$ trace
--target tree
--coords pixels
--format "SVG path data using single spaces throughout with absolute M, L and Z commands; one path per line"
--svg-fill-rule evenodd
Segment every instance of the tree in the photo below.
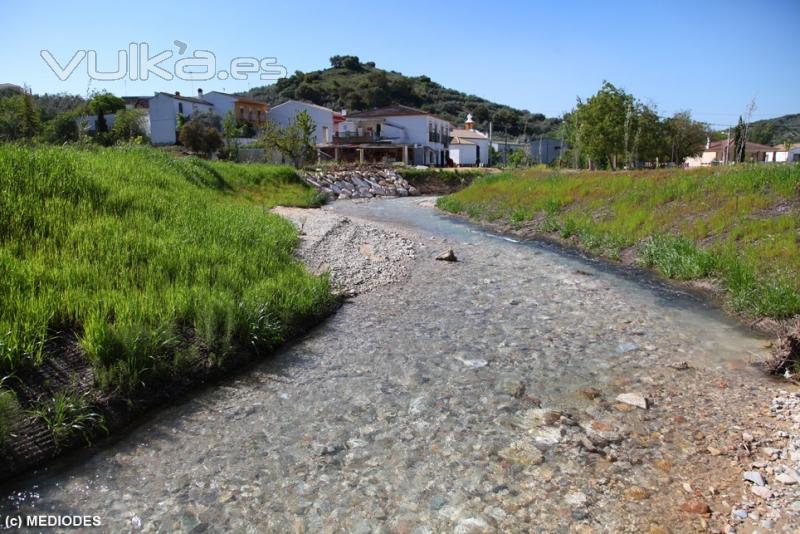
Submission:
M 489 122 L 490 118 L 490 113 L 488 107 L 484 104 L 479 104 L 474 108 L 473 113 L 473 117 L 477 124 L 484 124 Z
M 598 92 L 585 102 L 579 102 L 575 112 L 583 152 L 593 161 L 602 166 L 609 166 L 615 170 L 618 166 L 618 162 L 623 158 L 630 147 L 626 147 L 626 139 L 630 142 L 631 125 L 632 119 L 630 113 L 634 103 L 633 97 L 610 83 L 606 81 Z
M 90 112 L 95 115 L 99 115 L 101 111 L 105 114 L 111 114 L 117 111 L 125 108 L 125 102 L 120 98 L 108 92 L 95 93 L 88 103 L 88 105 Z
M 31 139 L 38 134 L 41 128 L 41 119 L 32 94 L 27 90 L 23 96 L 23 109 L 21 125 L 21 133 L 23 138 Z
M 53 119 L 61 113 L 77 111 L 86 105 L 86 100 L 78 95 L 73 95 L 65 93 L 51 94 L 46 93 L 42 95 L 34 95 L 34 99 L 39 110 L 43 121 L 49 121 Z
M 734 130 L 733 147 L 734 145 L 734 156 L 732 161 L 740 162 L 744 162 L 745 156 L 745 148 L 744 123 L 742 118 L 740 115 L 738 122 Z
M 78 114 L 75 112 L 64 112 L 58 114 L 46 124 L 44 132 L 45 139 L 48 143 L 61 144 L 78 141 L 80 134 L 78 123 Z
M 330 58 L 330 63 L 333 68 L 342 68 L 350 70 L 361 70 L 361 64 L 359 59 L 357 56 L 347 55 L 335 55 Z M 374 68 L 374 62 L 373 65 Z
M 103 107 L 99 107 L 98 110 L 96 122 L 95 127 L 95 131 L 99 134 L 108 132 L 108 125 L 104 115 Z
M 116 113 L 114 125 L 111 130 L 111 136 L 115 142 L 124 142 L 131 141 L 144 142 L 148 139 L 145 127 L 145 120 L 146 111 L 142 109 L 130 109 L 132 110 L 123 109 Z
M 295 89 L 294 94 L 295 98 L 302 100 L 309 101 L 318 105 L 321 101 L 321 94 L 316 85 L 304 81 Z
M 219 116 L 212 113 L 195 113 L 189 121 L 184 124 L 180 131 L 179 137 L 181 144 L 188 148 L 194 152 L 203 153 L 209 155 L 220 148 L 223 142 L 219 129 L 215 125 L 219 120 Z
M 664 128 L 671 161 L 677 164 L 681 163 L 688 157 L 697 155 L 701 152 L 707 140 L 709 134 L 707 125 L 703 123 L 692 120 L 691 115 L 689 111 L 682 111 L 676 113 L 671 117 L 664 121 Z
M 508 155 L 507 162 L 508 165 L 514 167 L 530 166 L 532 162 L 530 157 L 523 149 L 519 148 L 514 150 Z
M 630 153 L 629 164 L 641 161 L 649 162 L 664 161 L 669 159 L 670 152 L 667 140 L 665 125 L 659 117 L 655 109 L 643 104 L 639 104 L 635 107 L 636 123 L 636 131 Z
M 287 127 L 283 128 L 271 121 L 266 123 L 262 130 L 261 144 L 269 150 L 276 150 L 292 161 L 293 165 L 297 168 L 314 159 L 316 153 L 314 140 L 315 138 L 316 126 L 307 111 L 300 111 Z
M 32 95 L 27 93 L 17 93 L 0 99 L 0 140 L 12 141 L 22 139 L 31 139 L 38 134 L 41 128 L 41 122 L 38 110 Z
M 238 158 L 240 146 L 238 138 L 242 136 L 242 132 L 243 128 L 238 125 L 234 110 L 230 110 L 226 115 L 223 121 L 224 153 L 225 159 L 237 160 Z

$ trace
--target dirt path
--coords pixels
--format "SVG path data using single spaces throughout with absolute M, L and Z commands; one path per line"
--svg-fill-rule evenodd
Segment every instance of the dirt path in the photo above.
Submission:
M 797 422 L 800 412 L 794 392 L 773 403 L 777 386 L 748 363 L 765 355 L 763 341 L 683 296 L 541 248 L 508 242 L 439 216 L 417 200 L 405 199 L 362 204 L 338 203 L 323 210 L 282 212 L 304 229 L 299 254 L 314 271 L 330 267 L 336 287 L 358 294 L 318 330 L 245 375 L 158 415 L 124 439 L 65 469 L 54 468 L 18 483 L 5 511 L 99 514 L 107 531 L 400 532 L 593 532 L 792 531 L 800 525 L 798 485 L 778 481 L 784 467 L 800 461 Z M 452 247 L 460 262 L 436 262 L 435 256 Z M 743 480 L 744 469 L 760 472 L 766 486 Z

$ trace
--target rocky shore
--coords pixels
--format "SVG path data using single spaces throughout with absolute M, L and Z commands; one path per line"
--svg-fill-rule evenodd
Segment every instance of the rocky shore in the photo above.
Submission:
M 329 200 L 383 197 L 403 197 L 420 195 L 418 189 L 392 169 L 384 167 L 360 167 L 355 169 L 306 171 L 300 172 L 301 178 L 324 194 Z
M 353 296 L 390 283 L 406 279 L 412 262 L 416 257 L 416 247 L 413 234 L 400 232 L 386 226 L 338 215 L 326 209 L 309 210 L 300 208 L 277 207 L 272 211 L 294 222 L 300 232 L 300 245 L 297 250 L 298 257 L 316 274 L 329 273 L 332 286 L 336 292 L 345 296 Z

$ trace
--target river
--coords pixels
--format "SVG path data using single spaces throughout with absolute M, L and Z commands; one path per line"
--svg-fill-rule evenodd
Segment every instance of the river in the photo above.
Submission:
M 331 210 L 414 234 L 419 254 L 408 280 L 355 297 L 322 325 L 262 363 L 177 405 L 157 411 L 129 432 L 90 451 L 72 455 L 12 484 L 0 512 L 98 515 L 105 531 L 184 532 L 489 532 L 645 530 L 670 526 L 695 527 L 698 519 L 677 513 L 686 493 L 684 482 L 717 476 L 730 461 L 704 453 L 706 445 L 727 439 L 726 429 L 743 423 L 760 398 L 767 399 L 769 382 L 747 363 L 764 355 L 763 341 L 693 297 L 639 273 L 607 266 L 545 244 L 515 242 L 435 211 L 430 201 L 410 198 L 362 203 L 336 202 Z M 616 395 L 628 392 L 643 393 L 653 404 L 646 410 L 614 402 Z M 434 262 L 433 256 L 452 247 L 460 262 Z

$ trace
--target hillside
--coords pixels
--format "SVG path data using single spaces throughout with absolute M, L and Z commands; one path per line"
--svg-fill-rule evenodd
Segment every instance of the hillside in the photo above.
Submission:
M 787 141 L 794 143 L 800 142 L 800 114 L 790 114 L 774 118 L 755 121 L 750 125 L 750 130 L 749 139 L 755 142 L 775 146 L 779 146 Z
M 547 118 L 542 114 L 498 104 L 479 97 L 444 87 L 425 76 L 410 77 L 397 72 L 380 69 L 372 62 L 362 63 L 356 56 L 333 56 L 329 68 L 306 73 L 298 71 L 288 78 L 278 80 L 275 84 L 251 89 L 247 95 L 274 105 L 289 99 L 305 100 L 337 110 L 345 109 L 351 112 L 376 108 L 395 103 L 419 108 L 457 124 L 461 123 L 468 113 L 473 113 L 478 128 L 486 130 L 491 119 L 494 131 L 500 134 L 506 131 L 511 136 L 536 135 L 553 133 L 561 120 L 556 118 Z

